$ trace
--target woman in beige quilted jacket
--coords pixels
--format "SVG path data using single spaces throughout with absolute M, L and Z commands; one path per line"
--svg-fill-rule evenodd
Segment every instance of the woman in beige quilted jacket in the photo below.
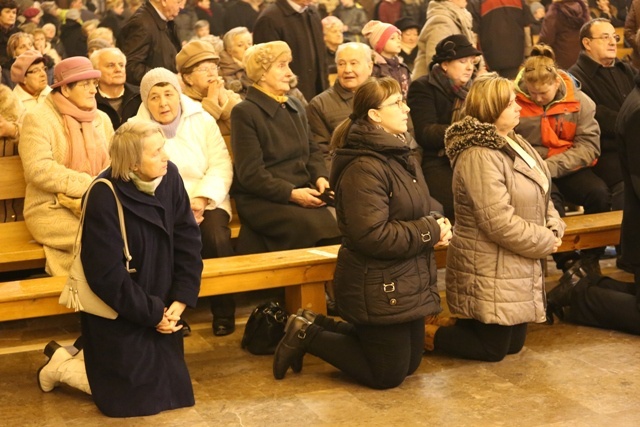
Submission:
M 453 237 L 447 252 L 446 286 L 449 309 L 458 320 L 451 326 L 426 325 L 425 348 L 438 350 L 462 358 L 499 362 L 508 354 L 518 353 L 524 345 L 528 322 L 545 322 L 545 305 L 543 259 L 558 249 L 565 226 L 549 198 L 550 182 L 549 170 L 537 152 L 522 138 L 512 131 L 519 121 L 520 106 L 516 103 L 513 83 L 494 72 L 477 77 L 466 99 L 466 117 L 448 128 L 445 138 L 445 150 L 453 165 L 453 188 L 456 222 Z M 431 323 L 444 323 L 432 318 Z

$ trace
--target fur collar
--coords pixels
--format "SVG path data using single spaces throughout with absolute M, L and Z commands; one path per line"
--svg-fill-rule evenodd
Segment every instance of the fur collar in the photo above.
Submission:
M 475 146 L 497 149 L 502 149 L 507 143 L 506 139 L 497 134 L 497 130 L 494 124 L 482 123 L 472 117 L 468 116 L 460 121 L 456 122 L 449 127 L 445 134 L 445 147 L 446 153 L 452 163 L 460 153 L 468 148 Z

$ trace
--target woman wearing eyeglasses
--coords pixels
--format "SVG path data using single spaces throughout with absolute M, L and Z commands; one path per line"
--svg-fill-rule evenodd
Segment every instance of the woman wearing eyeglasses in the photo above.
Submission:
M 453 172 L 449 161 L 445 154 L 444 145 L 445 131 L 450 124 L 462 118 L 464 101 L 476 73 L 476 66 L 481 54 L 464 35 L 456 34 L 445 38 L 438 43 L 430 67 L 430 73 L 415 80 L 409 88 L 407 102 L 410 108 L 417 142 L 423 149 L 422 170 L 432 196 L 443 204 L 445 216 L 454 221 L 453 196 L 451 186 Z
M 79 220 L 81 198 L 93 179 L 109 164 L 107 142 L 113 134 L 113 127 L 107 115 L 97 109 L 95 94 L 100 71 L 94 70 L 90 61 L 85 57 L 70 57 L 55 65 L 53 90 L 47 97 L 44 103 L 37 105 L 24 116 L 20 137 L 20 153 L 26 181 L 26 193 L 24 211 L 26 225 L 35 240 L 43 245 L 46 258 L 45 271 L 51 275 L 67 275 L 73 258 L 73 248 Z
M 523 348 L 529 322 L 543 323 L 546 318 L 545 309 L 543 260 L 560 246 L 565 226 L 550 200 L 551 181 L 547 165 L 532 147 L 514 131 L 521 114 L 512 82 L 493 73 L 480 75 L 473 83 L 466 100 L 466 118 L 451 125 L 446 134 L 446 152 L 453 165 L 453 190 L 456 213 L 455 231 L 447 252 L 446 287 L 449 310 L 457 319 L 453 325 L 426 324 L 425 329 L 425 349 L 438 351 L 462 358 L 489 361 L 501 361 L 506 355 L 518 353 Z
M 544 160 L 550 172 L 552 180 L 551 199 L 561 216 L 565 215 L 565 201 L 584 207 L 586 213 L 602 212 L 611 210 L 612 193 L 604 180 L 595 174 L 592 167 L 600 155 L 600 129 L 595 117 L 596 108 L 594 102 L 579 89 L 578 85 L 572 76 L 557 67 L 554 61 L 554 52 L 547 45 L 535 45 L 532 51 L 532 56 L 527 59 L 515 82 L 517 89 L 517 102 L 522 107 L 520 123 L 516 129 L 538 152 Z M 558 268 L 569 272 L 561 278 L 561 282 L 572 280 L 572 274 L 581 274 L 579 268 L 589 271 L 599 272 L 598 261 L 605 248 L 583 250 L 580 255 L 572 252 L 554 255 Z
M 580 42 L 579 33 L 582 26 L 590 20 L 589 10 L 585 0 L 558 0 L 551 3 L 543 21 L 538 42 L 551 46 L 556 55 L 557 64 L 563 69 L 567 69 L 576 63 L 580 50 Z
M 343 236 L 334 279 L 336 300 L 340 316 L 348 322 L 337 322 L 322 315 L 303 310 L 289 318 L 285 336 L 276 350 L 273 369 L 276 380 L 283 378 L 290 366 L 297 373 L 302 367 L 304 353 L 310 353 L 333 365 L 365 386 L 376 389 L 395 388 L 417 369 L 422 359 L 425 316 L 436 316 L 440 311 L 440 299 L 436 284 L 437 274 L 433 249 L 438 245 L 446 245 L 451 237 L 451 223 L 437 212 L 442 208 L 430 195 L 416 159 L 411 155 L 407 125 L 409 108 L 403 101 L 400 85 L 392 78 L 368 79 L 354 94 L 353 112 L 335 131 L 332 142 L 335 151 L 330 181 L 335 193 L 337 220 Z
M 160 124 L 166 139 L 165 149 L 172 162 L 177 166 L 189 196 L 192 211 L 200 228 L 202 241 L 202 258 L 224 257 L 233 255 L 228 224 L 232 215 L 229 192 L 233 176 L 233 170 L 230 156 L 215 120 L 204 110 L 201 104 L 182 94 L 180 82 L 175 74 L 164 68 L 155 68 L 145 74 L 141 82 L 140 91 L 142 104 L 136 117 L 130 120 L 152 121 Z M 235 324 L 233 299 L 227 296 L 212 298 L 212 309 L 214 316 L 213 329 L 214 335 L 226 335 L 234 332 Z
M 224 87 L 224 81 L 218 72 L 219 56 L 210 43 L 201 41 L 191 41 L 183 46 L 181 50 L 176 56 L 177 69 L 181 76 L 184 84 L 184 95 L 202 104 L 205 111 L 215 118 L 222 135 L 230 135 L 231 126 L 230 117 L 232 108 L 242 100 L 239 95 Z
M 48 85 L 47 68 L 45 59 L 41 53 L 35 50 L 29 50 L 24 53 L 19 55 L 11 67 L 11 79 L 16 85 L 14 89 L 14 94 L 16 95 L 25 111 L 29 111 L 35 106 L 44 102 L 51 89 Z

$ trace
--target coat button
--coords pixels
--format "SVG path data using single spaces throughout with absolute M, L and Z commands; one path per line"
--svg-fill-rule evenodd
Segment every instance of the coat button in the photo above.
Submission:
M 412 180 L 414 181 L 412 182 L 417 183 L 417 180 L 415 179 Z
M 286 107 L 286 106 L 283 102 L 281 105 L 281 108 L 285 109 Z
M 394 298 L 393 298 L 389 300 L 390 304 L 390 305 L 395 306 L 397 304 L 397 300 Z

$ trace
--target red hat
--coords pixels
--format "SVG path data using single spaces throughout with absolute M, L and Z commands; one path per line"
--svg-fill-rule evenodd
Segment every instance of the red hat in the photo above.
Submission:
M 93 69 L 92 65 L 89 59 L 85 57 L 76 56 L 65 59 L 57 64 L 54 69 L 54 83 L 50 88 L 54 88 L 71 83 L 91 79 L 99 79 L 102 73 L 98 70 Z
M 35 7 L 30 7 L 26 9 L 25 9 L 22 14 L 25 18 L 30 19 L 31 19 L 41 14 L 41 10 Z

